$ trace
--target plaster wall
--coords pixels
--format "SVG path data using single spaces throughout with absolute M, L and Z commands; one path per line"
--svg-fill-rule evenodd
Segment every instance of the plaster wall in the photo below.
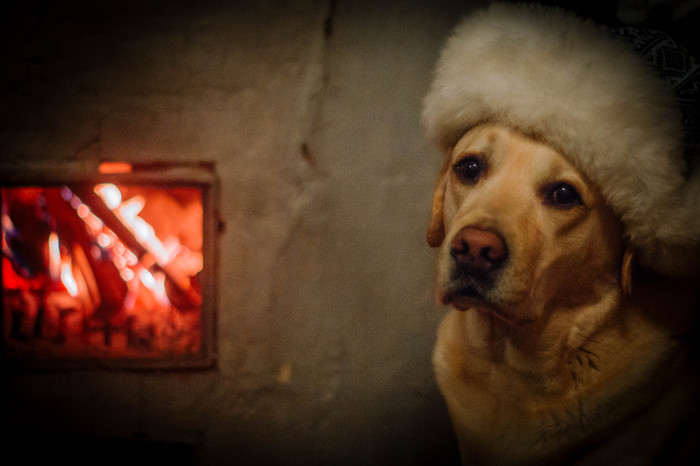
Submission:
M 220 215 L 226 226 L 218 239 L 217 365 L 213 370 L 190 372 L 92 371 L 2 374 L 0 422 L 12 433 L 2 438 L 3 448 L 36 460 L 56 454 L 63 459 L 94 460 L 156 458 L 176 464 L 445 464 L 456 462 L 456 449 L 447 414 L 435 384 L 430 359 L 437 325 L 444 312 L 433 301 L 433 254 L 424 240 L 434 179 L 440 163 L 436 150 L 425 140 L 419 122 L 420 107 L 439 48 L 456 20 L 480 2 L 302 0 L 298 1 L 72 2 L 13 2 L 2 21 L 4 73 L 0 98 L 0 158 L 2 166 L 49 164 L 60 170 L 62 165 L 97 159 L 147 161 L 213 161 L 221 182 Z

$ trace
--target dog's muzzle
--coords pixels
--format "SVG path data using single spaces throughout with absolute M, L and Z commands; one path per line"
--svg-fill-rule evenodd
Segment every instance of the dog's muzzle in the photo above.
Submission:
M 459 307 L 464 307 L 460 304 L 468 305 L 465 300 L 488 298 L 488 293 L 494 286 L 498 273 L 506 263 L 508 258 L 508 250 L 505 242 L 501 236 L 490 231 L 468 226 L 459 231 L 452 239 L 450 246 L 450 254 L 453 264 L 450 282 L 445 298 L 449 302 Z

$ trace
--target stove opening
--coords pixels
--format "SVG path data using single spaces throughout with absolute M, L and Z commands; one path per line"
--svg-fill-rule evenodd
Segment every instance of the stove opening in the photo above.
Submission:
M 3 336 L 5 360 L 21 367 L 35 367 L 60 364 L 132 367 L 186 367 L 212 363 L 213 327 L 212 224 L 212 198 L 213 180 L 211 170 L 184 170 L 174 165 L 150 167 L 111 163 L 101 165 L 97 175 L 55 183 L 18 182 L 6 183 L 1 187 Z

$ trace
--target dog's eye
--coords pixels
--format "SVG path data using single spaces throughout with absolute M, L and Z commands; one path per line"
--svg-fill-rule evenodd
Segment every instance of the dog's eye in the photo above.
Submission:
M 473 184 L 477 183 L 484 171 L 484 165 L 481 159 L 475 156 L 468 156 L 455 163 L 453 167 L 455 173 L 461 182 L 468 184 Z
M 562 182 L 557 182 L 546 187 L 544 193 L 545 203 L 559 209 L 569 209 L 582 204 L 582 199 L 575 187 L 568 183 Z

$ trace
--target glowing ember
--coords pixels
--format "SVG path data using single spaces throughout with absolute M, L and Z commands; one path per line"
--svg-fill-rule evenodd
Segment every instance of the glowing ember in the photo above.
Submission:
M 100 195 L 105 202 L 108 207 L 113 210 L 117 208 L 121 204 L 122 200 L 121 193 L 115 185 L 111 184 L 102 184 L 95 187 L 95 192 Z
M 73 197 L 71 201 L 71 205 L 75 208 L 78 215 L 81 218 L 86 222 L 93 232 L 98 232 L 104 227 L 104 223 L 90 211 L 89 207 L 84 204 L 80 202 L 79 198 Z
M 147 287 L 152 289 L 156 287 L 157 284 L 155 279 L 151 273 L 147 270 L 146 269 L 142 269 L 139 274 L 142 283 Z
M 99 172 L 103 174 L 111 174 L 128 173 L 132 172 L 133 168 L 131 164 L 127 162 L 102 162 L 99 167 Z
M 136 238 L 150 253 L 154 255 L 158 264 L 163 265 L 167 264 L 171 260 L 167 251 L 156 235 L 152 226 L 138 215 L 143 209 L 145 205 L 145 199 L 141 196 L 136 196 L 126 201 L 122 201 L 122 196 L 118 187 L 113 184 L 105 183 L 95 187 L 94 191 L 102 198 L 105 203 L 116 215 L 125 226 L 134 234 Z
M 73 297 L 77 297 L 78 293 L 78 287 L 75 279 L 72 273 L 72 268 L 69 259 L 61 262 L 61 270 L 60 274 L 62 282 L 69 294 Z
M 152 274 L 147 269 L 141 269 L 139 272 L 139 276 L 141 283 L 149 289 L 153 294 L 155 298 L 163 304 L 169 303 L 165 290 L 165 274 L 159 272 Z
M 135 276 L 133 270 L 127 267 L 123 267 L 119 269 L 119 271 L 120 275 L 125 282 L 129 282 L 129 281 L 133 280 L 134 276 Z
M 87 206 L 83 204 L 79 204 L 77 207 L 77 213 L 79 217 L 85 219 L 90 214 L 90 210 Z
M 145 205 L 145 201 L 142 196 L 134 196 L 134 197 L 120 204 L 122 205 L 117 204 L 112 210 L 118 209 L 119 213 L 127 223 L 131 222 L 136 219 L 138 215 L 141 211 Z M 107 185 L 109 187 L 119 190 L 113 185 Z M 105 185 L 100 185 L 97 189 Z M 102 190 L 98 192 L 99 195 Z M 106 192 L 110 192 L 107 189 Z
M 113 237 L 106 233 L 100 233 L 97 237 L 97 243 L 103 248 L 110 248 L 114 243 L 115 242 Z
M 11 232 L 15 230 L 13 223 L 11 219 L 8 215 L 4 214 L 2 216 L 2 226 L 3 232 L 6 231 Z
M 58 240 L 58 236 L 55 232 L 51 232 L 49 236 L 48 244 L 49 250 L 49 274 L 51 279 L 55 281 L 59 279 L 60 273 L 60 249 Z
M 49 261 L 49 277 L 55 282 L 61 281 L 66 290 L 71 296 L 76 297 L 78 294 L 77 284 L 72 272 L 72 265 L 70 259 L 62 257 L 61 250 L 57 233 L 51 232 L 48 239 Z
M 74 185 L 41 187 L 37 186 L 0 188 L 2 224 L 2 294 L 5 342 L 16 353 L 42 351 L 42 357 L 153 358 L 195 354 L 202 349 L 202 214 L 203 190 L 195 186 L 120 185 L 109 183 L 93 185 L 81 182 Z

